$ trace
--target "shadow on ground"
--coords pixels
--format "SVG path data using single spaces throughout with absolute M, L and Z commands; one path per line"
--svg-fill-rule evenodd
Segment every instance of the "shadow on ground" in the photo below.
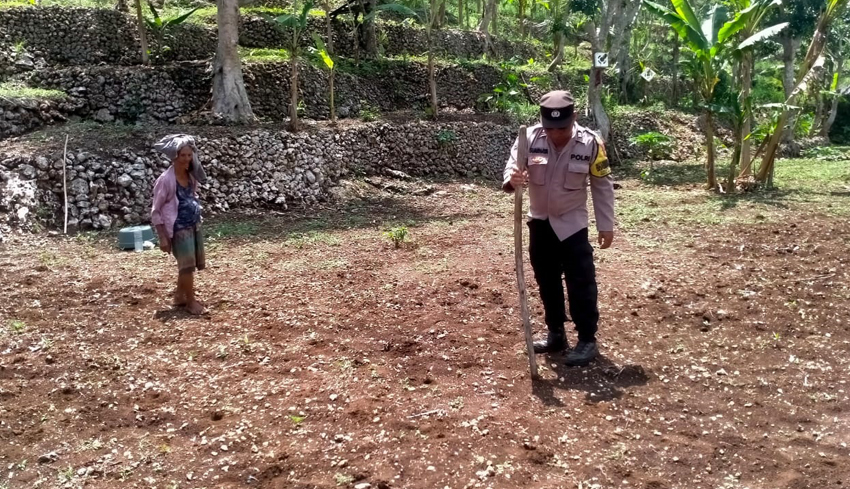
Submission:
M 556 395 L 556 390 L 576 390 L 586 392 L 585 400 L 592 403 L 604 402 L 620 398 L 628 388 L 645 385 L 650 381 L 651 377 L 641 365 L 617 365 L 606 357 L 600 356 L 590 365 L 586 367 L 569 367 L 564 365 L 564 355 L 550 355 L 546 357 L 546 365 L 556 365 L 554 371 L 558 378 L 533 381 L 532 393 L 548 406 L 564 406 L 563 402 Z
M 326 232 L 392 225 L 412 227 L 435 221 L 472 219 L 478 216 L 477 212 L 450 211 L 445 213 L 433 212 L 433 205 L 425 209 L 414 206 L 409 196 L 400 196 L 362 198 L 351 201 L 343 205 L 333 204 L 312 209 L 308 213 L 303 210 L 273 211 L 262 211 L 250 215 L 235 213 L 222 214 L 205 221 L 205 235 L 217 239 L 248 237 L 274 241 L 284 241 L 290 238 L 309 233 Z

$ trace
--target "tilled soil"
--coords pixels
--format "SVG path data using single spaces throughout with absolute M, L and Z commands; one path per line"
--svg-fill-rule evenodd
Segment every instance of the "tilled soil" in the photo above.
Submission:
M 27 237 L 0 248 L 0 441 L 1 487 L 174 488 L 475 488 L 839 488 L 850 484 L 850 410 L 846 383 L 850 369 L 849 223 L 814 213 L 758 225 L 721 225 L 687 228 L 650 224 L 619 235 L 613 249 L 596 251 L 600 291 L 600 359 L 587 368 L 565 368 L 559 356 L 539 356 L 542 380 L 530 381 L 517 299 L 512 236 L 512 199 L 487 186 L 451 183 L 424 197 L 382 195 L 309 215 L 223 216 L 207 222 L 209 267 L 197 276 L 197 287 L 209 313 L 195 318 L 169 304 L 175 276 L 173 260 L 156 250 L 140 253 L 116 251 L 110 239 Z M 535 327 L 541 329 L 543 315 L 529 265 L 525 266 Z M 382 231 L 405 223 L 409 229 L 408 242 L 396 249 Z

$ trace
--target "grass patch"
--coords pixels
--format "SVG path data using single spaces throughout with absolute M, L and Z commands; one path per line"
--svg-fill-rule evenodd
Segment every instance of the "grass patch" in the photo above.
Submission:
M 299 249 L 319 244 L 324 244 L 330 246 L 339 246 L 342 242 L 335 236 L 328 233 L 317 231 L 311 231 L 303 233 L 295 233 L 291 235 L 283 242 L 284 246 L 289 246 L 299 248 Z
M 788 208 L 811 210 L 837 216 L 850 216 L 850 159 L 820 159 L 778 159 L 775 176 L 776 189 L 744 193 L 718 194 L 704 190 L 701 185 L 705 180 L 705 171 L 701 163 L 690 163 L 657 167 L 645 178 L 639 179 L 636 168 L 623 167 L 624 173 L 641 182 L 619 191 L 617 211 L 620 227 L 625 230 L 634 229 L 646 223 L 673 225 L 693 225 L 742 224 L 774 221 Z M 718 178 L 725 177 L 727 167 L 718 167 Z
M 249 48 L 239 47 L 238 49 L 242 60 L 246 62 L 261 63 L 285 62 L 291 59 L 290 53 L 285 49 L 255 48 Z
M 214 224 L 210 227 L 209 236 L 219 239 L 250 236 L 254 236 L 258 234 L 259 227 L 256 223 L 248 222 L 222 222 L 220 223 Z
M 59 90 L 52 90 L 29 87 L 19 83 L 11 82 L 0 83 L 0 98 L 14 100 L 63 100 L 67 98 L 67 94 Z

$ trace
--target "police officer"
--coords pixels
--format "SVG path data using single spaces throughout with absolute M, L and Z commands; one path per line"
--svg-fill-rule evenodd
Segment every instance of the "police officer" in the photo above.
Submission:
M 611 246 L 614 235 L 614 190 L 605 148 L 601 138 L 591 131 L 577 124 L 574 100 L 568 91 L 552 91 L 543 96 L 540 103 L 541 123 L 527 129 L 528 151 L 527 171 L 521 172 L 516 165 L 518 141 L 514 144 L 504 172 L 503 189 L 508 192 L 527 183 L 530 202 L 529 221 L 530 259 L 544 307 L 548 335 L 546 340 L 534 342 L 535 353 L 554 353 L 569 350 L 566 356 L 567 365 L 577 366 L 586 365 L 598 355 L 596 336 L 598 319 L 597 288 L 592 248 L 588 235 L 587 186 L 591 188 L 600 248 L 605 249 Z M 570 313 L 578 334 L 578 344 L 571 351 L 565 334 L 566 311 L 562 276 L 566 282 Z

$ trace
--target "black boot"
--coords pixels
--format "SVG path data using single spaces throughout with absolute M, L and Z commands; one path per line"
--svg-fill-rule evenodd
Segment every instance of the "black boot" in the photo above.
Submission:
M 595 341 L 589 342 L 579 341 L 575 348 L 569 352 L 565 360 L 566 365 L 571 366 L 586 366 L 599 355 L 599 350 Z
M 546 339 L 547 340 L 538 340 L 533 343 L 534 352 L 538 354 L 545 353 L 558 353 L 562 352 L 568 348 L 568 343 L 563 328 L 559 331 L 550 330 Z

